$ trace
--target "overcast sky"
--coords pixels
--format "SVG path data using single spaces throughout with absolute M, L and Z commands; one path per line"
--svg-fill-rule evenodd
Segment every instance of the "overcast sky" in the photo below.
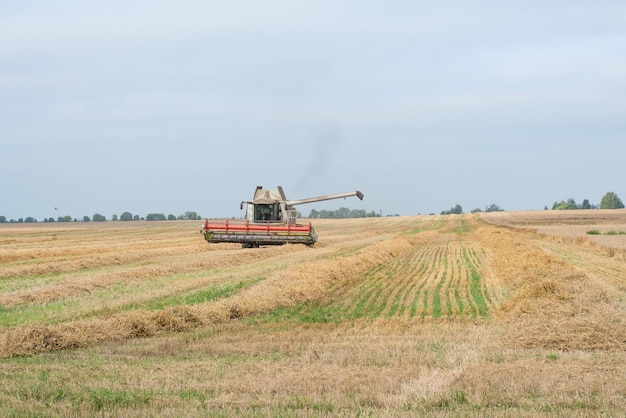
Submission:
M 238 202 L 250 199 L 257 184 L 271 189 L 281 184 L 291 200 L 360 189 L 366 197 L 300 206 L 300 212 L 346 207 L 399 215 L 440 212 L 460 203 L 465 212 L 494 203 L 507 210 L 542 209 L 568 197 L 597 204 L 608 190 L 626 200 L 626 5 L 623 1 L 305 1 L 94 1 L 6 1 L 0 14 L 0 214 L 8 218 L 106 215 L 162 213 L 176 215 L 193 210 L 205 217 L 243 216 Z

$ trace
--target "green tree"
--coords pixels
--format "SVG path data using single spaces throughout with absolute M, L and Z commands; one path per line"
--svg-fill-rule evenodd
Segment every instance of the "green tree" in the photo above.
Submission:
M 603 197 L 600 204 L 600 209 L 615 209 L 624 208 L 624 205 L 620 198 L 613 192 L 607 192 Z
M 167 218 L 169 220 L 177 220 L 177 217 L 175 215 L 171 214 L 169 214 Z M 185 218 L 181 215 L 178 219 L 183 219 Z
M 133 215 L 129 212 L 126 211 L 121 214 L 119 219 L 121 220 L 119 221 L 132 221 L 133 219 Z
M 0 223 L 6 223 L 7 221 L 6 217 L 4 216 L 0 216 Z
M 59 222 L 72 222 L 72 217 L 68 215 L 64 216 L 59 216 L 57 220 Z
M 581 204 L 581 209 L 592 209 L 592 205 L 590 203 L 588 199 L 584 199 L 582 205 Z
M 500 208 L 498 205 L 494 203 L 487 207 L 486 207 L 485 211 L 487 212 L 491 212 L 504 211 L 504 209 Z
M 463 213 L 462 206 L 459 204 L 457 204 L 449 210 L 447 211 L 442 211 L 441 213 L 442 215 L 451 214 L 461 214 Z
M 38 221 L 33 217 L 28 217 L 26 218 L 25 218 L 24 222 L 27 223 L 33 223 Z
M 151 213 L 146 216 L 146 220 L 151 221 L 156 221 L 165 220 L 167 219 L 165 215 L 162 213 Z
M 572 197 L 566 201 L 557 202 L 555 201 L 552 208 L 554 210 L 569 210 L 580 209 L 580 207 L 575 201 Z
M 187 211 L 186 213 L 185 211 L 184 218 L 186 220 L 197 220 L 198 218 L 197 212 L 193 211 Z
M 92 218 L 94 222 L 102 222 L 106 220 L 105 216 L 98 213 L 95 213 Z
M 134 215 L 133 217 L 133 221 L 138 221 L 140 220 L 140 216 L 138 215 Z
M 341 218 L 339 219 L 349 218 L 350 216 L 350 211 L 348 208 L 344 207 L 340 207 L 339 209 L 335 210 L 334 218 Z
M 91 220 L 89 216 L 84 216 L 83 218 L 83 222 L 90 222 Z
M 350 217 L 353 218 L 362 218 L 366 217 L 366 211 L 363 209 L 354 209 L 350 211 Z

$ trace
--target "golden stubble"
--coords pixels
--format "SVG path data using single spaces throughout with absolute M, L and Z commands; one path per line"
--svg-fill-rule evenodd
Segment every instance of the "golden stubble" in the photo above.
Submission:
M 623 264 L 618 258 L 602 255 L 596 247 L 569 239 L 561 241 L 535 233 L 533 229 L 485 224 L 476 215 L 339 221 L 323 220 L 315 225 L 321 241 L 313 249 L 299 246 L 245 250 L 232 246 L 194 246 L 191 228 L 149 229 L 150 249 L 136 235 L 142 230 L 110 230 L 112 243 L 104 231 L 98 230 L 99 239 L 77 244 L 102 248 L 122 245 L 114 235 L 119 232 L 136 247 L 126 246 L 116 265 L 107 257 L 102 271 L 88 261 L 80 268 L 82 254 L 75 252 L 62 259 L 63 234 L 75 246 L 85 232 L 57 230 L 58 240 L 43 241 L 52 247 L 41 263 L 66 263 L 52 279 L 34 274 L 25 278 L 33 284 L 0 294 L 6 302 L 18 295 L 34 295 L 12 302 L 15 307 L 39 304 L 43 310 L 54 301 L 88 299 L 96 290 L 105 292 L 123 284 L 147 284 L 179 273 L 192 274 L 171 285 L 167 293 L 154 290 L 124 296 L 138 304 L 134 310 L 119 310 L 113 302 L 107 312 L 94 305 L 94 315 L 47 325 L 35 322 L 2 330 L 0 348 L 2 356 L 33 355 L 44 363 L 24 366 L 3 359 L 4 375 L 21 375 L 34 383 L 46 369 L 65 390 L 106 387 L 122 391 L 134 389 L 157 394 L 147 406 L 123 412 L 132 417 L 166 412 L 178 416 L 193 416 L 195 407 L 230 414 L 352 415 L 359 413 L 389 416 L 423 414 L 472 413 L 530 416 L 551 410 L 563 415 L 575 411 L 618 413 L 624 411 L 625 360 Z M 393 287 L 385 296 L 407 306 L 415 292 L 401 296 L 402 290 L 421 284 L 435 290 L 437 280 L 447 279 L 440 295 L 450 295 L 470 279 L 466 265 L 474 266 L 480 278 L 482 295 L 490 301 L 488 318 L 459 317 L 458 312 L 436 319 L 429 310 L 424 317 L 388 316 L 391 307 L 380 310 L 382 317 L 341 320 L 337 322 L 304 324 L 294 319 L 269 321 L 263 315 L 281 307 L 353 303 L 354 290 L 368 278 Z M 155 310 L 141 309 L 141 301 L 215 284 L 250 280 L 253 284 L 230 296 L 204 303 L 177 305 Z M 30 244 L 34 252 L 40 249 L 20 236 L 8 238 L 21 246 L 20 258 L 0 265 L 18 269 Z M 33 397 L 3 395 L 27 410 L 43 403 Z M 42 289 L 53 290 L 60 287 L 54 297 L 36 297 Z M 92 279 L 99 287 L 75 290 L 78 284 L 88 285 Z M 77 411 L 62 402 L 56 410 Z M 133 257 L 132 250 L 142 251 L 142 260 Z M 95 412 L 81 403 L 84 414 Z M 93 250 L 84 260 L 96 259 Z M 172 253 L 165 258 L 159 250 Z

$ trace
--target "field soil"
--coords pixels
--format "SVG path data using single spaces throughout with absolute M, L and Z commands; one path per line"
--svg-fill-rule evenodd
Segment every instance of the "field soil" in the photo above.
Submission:
M 315 246 L 293 245 L 249 249 L 233 244 L 208 244 L 202 239 L 200 221 L 0 224 L 0 415 L 5 416 L 383 416 L 626 416 L 626 240 L 626 210 L 512 212 L 313 221 L 319 240 Z

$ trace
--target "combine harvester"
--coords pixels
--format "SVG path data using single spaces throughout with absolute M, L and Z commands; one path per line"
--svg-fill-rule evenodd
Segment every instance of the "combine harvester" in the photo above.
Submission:
M 264 245 L 282 245 L 286 243 L 300 243 L 312 246 L 317 240 L 317 236 L 311 224 L 297 224 L 297 211 L 294 206 L 302 204 L 356 196 L 362 201 L 364 195 L 359 191 L 328 195 L 297 200 L 287 200 L 281 185 L 275 190 L 264 190 L 261 186 L 257 186 L 252 201 L 242 201 L 239 208 L 243 209 L 244 202 L 247 206 L 245 220 L 206 220 L 201 232 L 208 243 L 241 243 L 243 248 L 254 248 Z

